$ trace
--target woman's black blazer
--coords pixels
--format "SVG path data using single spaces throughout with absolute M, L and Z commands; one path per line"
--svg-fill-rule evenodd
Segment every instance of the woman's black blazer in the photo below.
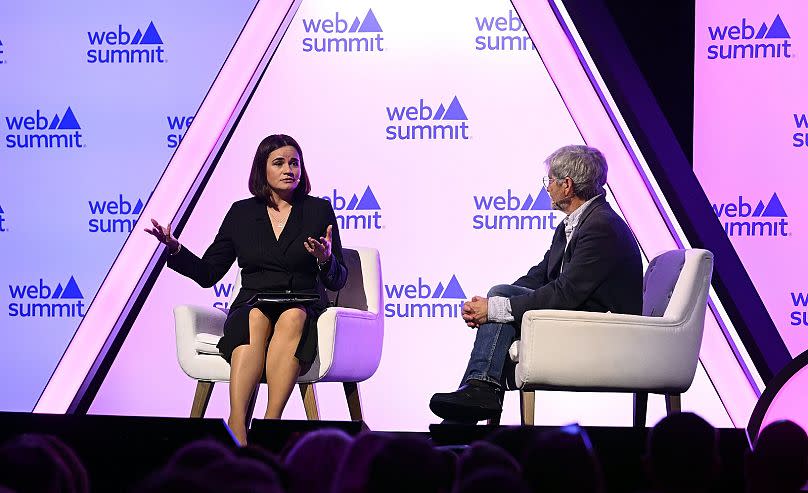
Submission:
M 307 326 L 296 355 L 303 362 L 313 361 L 316 345 L 316 318 L 328 305 L 325 288 L 334 291 L 341 289 L 347 280 L 347 270 L 343 260 L 340 237 L 333 208 L 327 200 L 307 195 L 294 201 L 288 220 L 279 238 L 275 237 L 264 200 L 254 197 L 234 202 L 226 215 L 213 242 L 200 259 L 183 246 L 177 254 L 168 256 L 168 267 L 194 280 L 201 286 L 207 288 L 220 281 L 236 259 L 241 270 L 241 290 L 230 307 L 231 312 L 244 305 L 254 294 L 265 291 L 285 290 L 315 292 L 320 293 L 320 301 L 308 307 Z M 304 249 L 304 241 L 309 237 L 318 238 L 325 236 L 327 225 L 332 225 L 332 256 L 320 270 L 315 258 Z

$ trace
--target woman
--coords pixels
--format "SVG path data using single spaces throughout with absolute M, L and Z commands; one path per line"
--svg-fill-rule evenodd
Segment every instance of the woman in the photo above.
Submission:
M 168 247 L 168 267 L 194 280 L 203 287 L 211 287 L 225 275 L 235 259 L 241 269 L 241 290 L 231 306 L 218 347 L 223 356 L 231 364 L 229 425 L 239 442 L 246 443 L 246 416 L 248 401 L 265 370 L 269 393 L 265 418 L 279 419 L 302 367 L 314 360 L 317 344 L 316 318 L 328 307 L 325 289 L 338 290 L 344 286 L 347 276 L 334 212 L 328 201 L 308 195 L 312 188 L 304 166 L 301 148 L 293 138 L 285 135 L 271 135 L 260 143 L 256 152 L 249 179 L 249 189 L 253 197 L 232 203 L 213 242 L 200 259 L 171 236 L 170 226 L 163 227 L 152 218 L 153 228 L 145 229 Z M 255 307 L 247 304 L 251 297 L 260 292 L 284 290 L 318 292 L 321 300 L 309 305 L 285 304 Z

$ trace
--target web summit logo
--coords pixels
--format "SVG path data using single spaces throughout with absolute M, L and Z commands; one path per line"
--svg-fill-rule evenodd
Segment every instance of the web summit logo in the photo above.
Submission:
M 72 275 L 63 289 L 61 282 L 54 288 L 44 283 L 43 279 L 39 279 L 38 284 L 31 284 L 9 285 L 12 302 L 8 306 L 9 317 L 29 317 L 54 318 L 83 317 L 86 313 L 82 310 L 86 307 L 83 302 L 84 297 Z
M 475 39 L 475 49 L 479 51 L 527 51 L 536 49 L 519 17 L 513 10 L 509 10 L 507 17 L 503 16 L 497 17 L 474 17 L 479 34 Z M 508 33 L 507 35 L 498 33 Z
M 55 113 L 51 120 L 38 108 L 34 114 L 17 116 L 5 116 L 5 122 L 9 132 L 6 136 L 6 148 L 77 148 L 84 147 L 82 140 L 81 128 L 71 108 L 69 106 L 62 117 Z
M 708 30 L 711 40 L 715 42 L 707 47 L 707 60 L 726 59 L 790 58 L 794 55 L 788 51 L 792 46 L 789 41 L 790 35 L 780 16 L 777 15 L 769 26 L 764 22 L 758 30 L 752 25 L 748 24 L 746 18 L 742 18 L 740 25 L 708 26 Z
M 173 116 L 170 115 L 166 117 L 168 122 L 169 132 L 166 138 L 167 146 L 169 148 L 177 148 L 194 119 L 194 115 L 184 116 L 177 115 Z
M 792 145 L 797 148 L 802 147 L 808 147 L 808 119 L 805 113 L 801 114 L 793 113 L 796 131 L 792 137 Z
M 347 19 L 340 16 L 339 12 L 335 13 L 334 18 L 302 19 L 304 30 L 309 36 L 303 38 L 303 52 L 327 53 L 334 52 L 356 52 L 383 51 L 382 43 L 383 39 L 381 26 L 373 12 L 370 8 L 360 24 L 359 17 L 355 17 L 349 28 Z
M 2 42 L 2 40 L 0 40 L 0 64 L 4 64 L 6 63 L 4 50 L 4 46 Z
M 117 30 L 88 32 L 88 37 L 91 48 L 87 51 L 87 62 L 91 64 L 128 64 L 165 63 L 163 41 L 153 22 L 150 22 L 146 30 L 142 34 L 140 28 L 132 35 L 119 24 Z
M 384 228 L 380 223 L 381 219 L 381 207 L 369 185 L 359 199 L 354 193 L 348 201 L 335 188 L 331 195 L 322 196 L 322 198 L 329 201 L 335 211 L 338 225 L 339 228 L 344 230 L 353 229 L 376 230 Z
M 538 230 L 555 229 L 557 225 L 558 214 L 552 209 L 550 196 L 543 186 L 541 190 L 534 199 L 530 193 L 524 198 L 515 195 L 511 189 L 500 195 L 473 195 L 474 204 L 478 213 L 472 217 L 473 229 L 500 230 Z
M 759 201 L 753 211 L 751 203 L 745 202 L 743 196 L 739 196 L 737 202 L 713 204 L 713 208 L 717 216 L 723 222 L 724 228 L 728 236 L 788 236 L 792 234 L 786 230 L 788 226 L 787 214 L 778 196 L 775 192 L 764 207 L 763 201 Z
M 808 326 L 808 292 L 794 292 L 790 292 L 791 300 L 795 309 L 795 310 L 790 313 L 790 326 Z
M 214 298 L 212 305 L 213 307 L 226 312 L 229 308 L 229 301 L 234 288 L 233 283 L 215 283 L 212 287 Z
M 5 223 L 5 218 L 4 216 L 5 212 L 2 207 L 1 205 L 0 208 L 0 233 L 8 231 L 8 227 L 4 225 Z
M 418 105 L 386 107 L 387 117 L 392 124 L 386 127 L 386 140 L 468 140 L 468 118 L 456 95 L 447 108 L 441 103 L 436 109 L 424 104 L 424 99 L 420 99 Z M 413 124 L 409 122 L 419 122 L 419 124 Z
M 113 200 L 92 201 L 88 201 L 90 216 L 88 223 L 88 230 L 92 233 L 131 233 L 135 224 L 144 205 L 140 199 L 133 205 L 131 201 L 125 200 L 121 193 L 118 198 Z
M 385 316 L 403 318 L 452 318 L 459 317 L 462 313 L 463 300 L 467 297 L 454 274 L 445 286 L 441 281 L 433 288 L 430 284 L 425 284 L 422 277 L 418 277 L 417 284 L 385 284 L 385 292 L 388 301 L 385 305 Z

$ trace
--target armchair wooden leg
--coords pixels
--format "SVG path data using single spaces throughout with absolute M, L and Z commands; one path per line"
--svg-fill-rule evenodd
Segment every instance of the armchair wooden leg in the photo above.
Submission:
M 521 418 L 522 425 L 528 425 L 533 426 L 535 418 L 535 391 L 528 391 L 520 390 Z
M 666 394 L 665 397 L 667 415 L 681 412 L 681 394 Z
M 633 425 L 635 427 L 645 427 L 647 410 L 648 392 L 638 392 L 634 394 L 634 402 Z
M 361 405 L 361 400 L 358 385 L 356 382 L 343 382 L 344 391 L 345 393 L 351 420 L 356 421 L 363 419 Z
M 214 382 L 200 381 L 197 381 L 197 384 L 191 410 L 190 417 L 195 418 L 200 418 L 204 417 L 205 412 L 212 394 Z
M 305 412 L 308 420 L 320 420 L 318 406 L 316 398 L 315 388 L 313 383 L 300 383 L 299 386 L 303 400 Z

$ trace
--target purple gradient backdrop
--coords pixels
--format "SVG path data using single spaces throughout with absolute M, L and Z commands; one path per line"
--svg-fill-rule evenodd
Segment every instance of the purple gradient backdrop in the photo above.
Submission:
M 168 146 L 167 134 L 182 135 L 186 129 L 171 129 L 166 118 L 192 116 L 210 86 L 256 0 L 235 0 L 223 11 L 219 2 L 141 0 L 134 2 L 28 0 L 24 2 L 4 2 L 0 25 L 0 95 L 0 210 L 0 288 L 0 334 L 5 342 L 0 349 L 0 374 L 14 376 L 5 380 L 0 393 L 0 411 L 31 411 L 80 322 L 81 317 L 11 317 L 10 304 L 48 304 L 53 300 L 12 297 L 9 287 L 23 285 L 65 285 L 73 275 L 82 294 L 85 307 L 91 302 L 129 232 L 92 232 L 88 221 L 136 221 L 137 214 L 93 214 L 87 203 L 124 200 L 134 207 L 138 200 L 146 201 L 175 149 Z M 162 38 L 165 63 L 87 64 L 88 33 L 144 30 L 152 21 Z M 69 105 L 81 127 L 83 148 L 7 148 L 8 119 L 35 114 L 38 109 L 49 119 L 57 112 L 62 117 Z M 128 48 L 124 46 L 91 46 L 100 49 Z

